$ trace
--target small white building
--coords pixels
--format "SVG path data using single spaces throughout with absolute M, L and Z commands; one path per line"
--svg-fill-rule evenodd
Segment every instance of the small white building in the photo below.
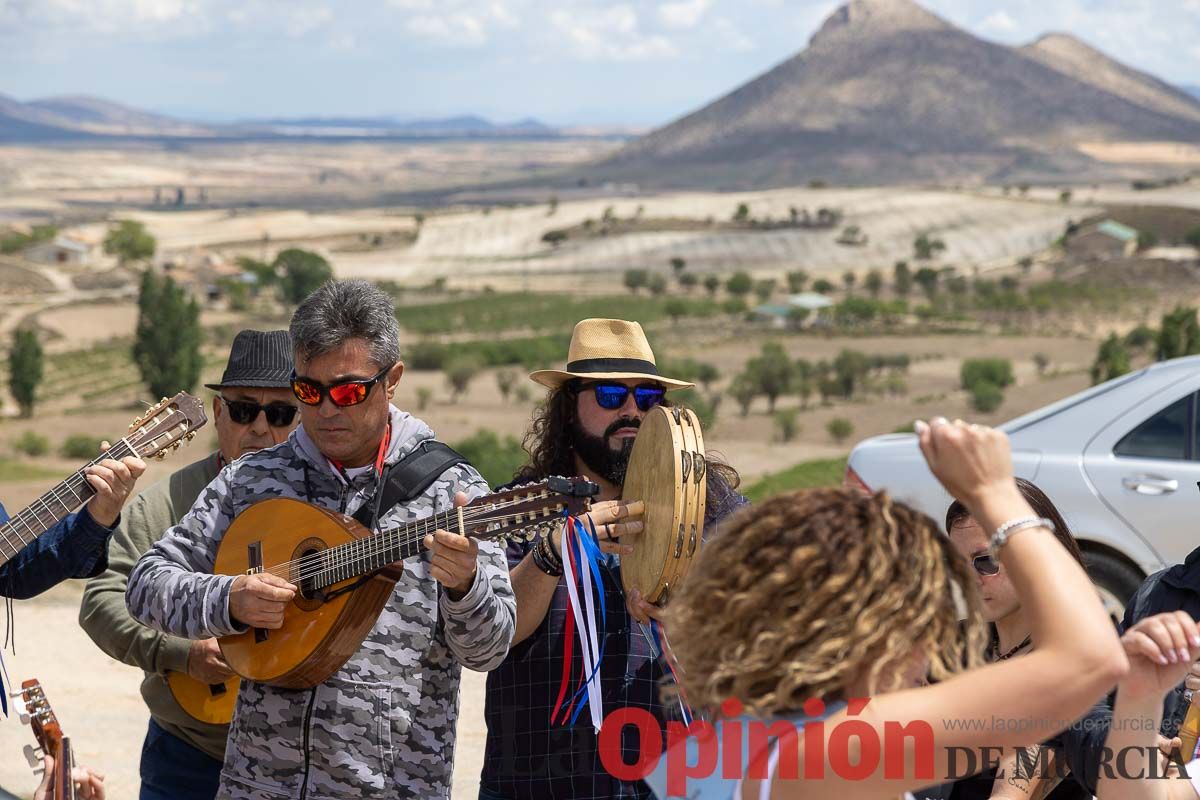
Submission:
M 41 264 L 60 265 L 87 266 L 92 262 L 94 245 L 63 235 L 59 235 L 52 240 L 31 246 L 23 251 L 23 256 L 26 260 Z

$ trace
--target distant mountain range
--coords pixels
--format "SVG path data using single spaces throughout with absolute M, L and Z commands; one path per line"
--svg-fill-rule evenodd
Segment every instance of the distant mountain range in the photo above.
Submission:
M 100 137 L 200 138 L 293 137 L 430 137 L 546 137 L 560 135 L 557 130 L 534 119 L 525 119 L 506 124 L 497 124 L 479 116 L 461 116 L 438 119 L 404 119 L 392 117 L 348 118 L 322 117 L 242 120 L 231 124 L 207 124 L 193 123 L 135 109 L 102 99 L 88 96 L 66 96 L 22 102 L 0 94 L 0 141 L 46 141 Z
M 1191 85 L 1181 87 L 1187 92 L 1200 100 L 1200 85 Z
M 1147 141 L 1200 142 L 1200 100 L 1182 90 L 1118 62 L 1068 34 L 1049 34 L 1023 47 L 1008 47 L 975 37 L 908 0 L 852 0 L 832 13 L 802 52 L 702 108 L 627 144 L 612 157 L 581 171 L 591 179 L 635 181 L 646 186 L 720 188 L 797 185 L 818 179 L 846 183 L 884 183 L 973 179 L 1008 180 L 1032 174 L 1077 178 L 1106 168 L 1077 149 L 1084 142 Z

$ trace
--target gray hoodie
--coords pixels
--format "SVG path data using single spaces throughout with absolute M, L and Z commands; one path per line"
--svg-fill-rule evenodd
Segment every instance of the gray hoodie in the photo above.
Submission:
M 403 576 L 359 650 L 329 679 L 312 690 L 287 690 L 243 680 L 225 754 L 219 798 L 305 798 L 312 800 L 352 797 L 449 798 L 457 716 L 460 664 L 484 672 L 504 659 L 515 630 L 515 601 L 503 552 L 495 543 L 481 542 L 477 579 L 463 599 L 452 601 L 429 574 L 428 554 L 406 561 Z M 200 495 L 190 512 L 140 559 L 130 576 L 126 599 L 130 613 L 145 625 L 185 638 L 219 637 L 246 630 L 229 616 L 229 593 L 234 577 L 210 575 L 221 538 L 234 517 L 253 503 L 271 497 L 294 497 L 351 515 L 371 495 L 375 479 L 372 473 L 356 476 L 348 487 L 300 426 L 283 444 L 245 456 L 226 467 Z M 419 497 L 384 514 L 378 527 L 391 527 L 450 510 L 457 490 L 475 498 L 488 492 L 486 483 L 472 467 L 462 464 L 447 471 Z M 393 407 L 387 463 L 392 464 L 434 434 L 427 424 Z

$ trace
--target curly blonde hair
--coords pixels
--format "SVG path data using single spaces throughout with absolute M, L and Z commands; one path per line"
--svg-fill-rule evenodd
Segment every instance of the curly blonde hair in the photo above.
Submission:
M 720 535 L 709 542 L 668 610 L 668 628 L 689 702 L 715 712 L 726 699 L 737 697 L 751 714 L 766 716 L 798 711 L 809 698 L 839 699 L 851 681 L 865 680 L 870 694 L 896 690 L 916 655 L 928 657 L 930 677 L 939 680 L 982 663 L 986 639 L 975 580 L 933 520 L 882 493 L 871 495 L 848 489 L 818 489 L 784 494 L 742 511 L 723 525 Z M 961 605 L 966 606 L 967 620 L 960 620 Z

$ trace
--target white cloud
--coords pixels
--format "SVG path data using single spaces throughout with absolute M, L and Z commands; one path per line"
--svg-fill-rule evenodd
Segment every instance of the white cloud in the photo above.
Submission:
M 640 31 L 637 14 L 631 6 L 622 4 L 602 9 L 578 9 L 573 12 L 558 9 L 550 15 L 551 24 L 568 42 L 567 52 L 584 61 L 642 61 L 668 59 L 678 55 L 678 50 L 668 38 L 660 34 L 648 34 Z
M 679 2 L 670 2 L 662 4 L 658 9 L 658 16 L 661 23 L 666 27 L 676 29 L 690 29 L 697 26 L 710 6 L 710 0 L 683 0 Z
M 288 35 L 292 37 L 299 37 L 325 26 L 333 20 L 333 12 L 327 7 L 302 7 L 291 12 L 287 20 L 285 28 Z
M 728 19 L 722 17 L 715 21 L 713 30 L 718 39 L 725 45 L 726 49 L 735 52 L 744 52 L 754 49 L 756 43 Z
M 979 24 L 978 29 L 980 32 L 1005 34 L 1017 31 L 1018 26 L 1014 19 L 1004 10 L 1000 10 L 991 14 Z
M 437 43 L 450 46 L 469 47 L 483 45 L 488 39 L 488 34 L 482 21 L 476 16 L 462 12 L 445 15 L 421 15 L 410 18 L 405 27 L 411 33 L 419 37 L 432 40 Z

